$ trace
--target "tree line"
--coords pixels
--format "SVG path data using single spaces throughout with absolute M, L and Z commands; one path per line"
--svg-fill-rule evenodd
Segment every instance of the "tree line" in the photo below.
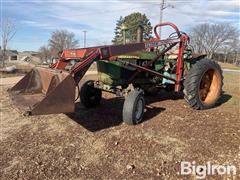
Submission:
M 237 27 L 236 27 L 232 24 L 228 23 L 216 24 L 205 23 L 196 26 L 191 29 L 190 36 L 190 42 L 194 49 L 196 53 L 205 54 L 210 58 L 213 59 L 224 62 L 226 62 L 240 65 L 239 54 L 240 56 L 240 50 L 239 31 Z
M 67 49 L 77 48 L 78 46 L 78 41 L 75 37 L 75 34 L 66 30 L 57 30 L 53 32 L 52 33 L 47 45 L 44 45 L 39 48 L 39 52 L 40 58 L 44 61 L 51 59 L 53 57 L 58 57 L 62 50 Z M 14 37 L 17 32 L 17 29 L 15 24 L 11 18 L 7 17 L 2 17 L 2 22 L 0 26 L 1 34 L 0 57 L 0 61 L 4 67 L 5 65 L 5 61 L 7 57 L 7 52 L 9 49 L 9 43 Z
M 221 23 L 217 24 L 211 23 L 204 23 L 192 27 L 188 33 L 190 37 L 190 44 L 193 48 L 195 53 L 202 54 L 206 54 L 210 59 L 214 59 L 218 61 L 236 64 L 240 65 L 240 52 L 239 29 L 231 23 Z M 143 25 L 144 29 L 143 36 L 145 41 L 152 37 L 152 28 L 151 24 L 149 20 L 145 14 L 137 13 L 133 13 L 123 18 L 122 17 L 117 21 L 115 31 L 115 35 L 112 42 L 115 44 L 121 44 L 123 41 L 123 31 L 127 29 L 126 39 L 130 42 L 136 42 L 136 28 L 139 24 Z M 125 27 L 135 27 L 129 30 Z M 123 30 L 123 25 L 125 26 Z

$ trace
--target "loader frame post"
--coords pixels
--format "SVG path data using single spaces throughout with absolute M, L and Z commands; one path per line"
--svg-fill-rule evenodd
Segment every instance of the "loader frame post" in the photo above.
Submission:
M 185 43 L 187 39 L 188 38 L 184 35 L 180 37 L 180 41 L 179 45 L 178 56 L 177 64 L 176 73 L 176 79 L 175 88 L 175 92 L 179 92 L 181 89 L 181 80 L 183 72 L 183 67 L 184 63 L 183 59 L 183 55 L 185 47 Z

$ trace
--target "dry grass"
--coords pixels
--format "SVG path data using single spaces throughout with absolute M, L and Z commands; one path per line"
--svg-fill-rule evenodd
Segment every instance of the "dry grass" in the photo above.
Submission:
M 226 73 L 224 75 L 224 85 L 223 89 L 226 95 L 227 94 L 228 94 L 230 99 L 229 99 L 228 103 L 222 105 L 227 109 L 224 110 L 230 111 L 232 108 L 232 111 L 238 111 L 240 113 L 240 79 L 240 74 L 236 74 Z
M 232 65 L 234 64 L 224 63 L 218 62 L 223 69 L 227 69 L 236 70 L 240 70 L 240 66 Z
M 16 72 L 12 73 L 0 72 L 0 77 L 2 78 L 11 77 L 20 76 L 24 75 L 32 69 L 35 65 L 31 64 L 25 64 L 15 63 L 17 64 L 12 63 L 8 63 L 7 65 L 6 63 L 6 67 L 11 66 L 16 66 Z M 1 63 L 0 68 L 2 68 L 3 67 Z
M 93 109 L 85 109 L 80 103 L 76 103 L 76 109 L 75 113 L 26 117 L 21 116 L 12 104 L 6 91 L 7 87 L 1 87 L 0 96 L 2 106 L 0 110 L 1 116 L 0 179 L 184 179 L 190 179 L 190 177 L 182 177 L 178 175 L 181 160 L 205 164 L 208 160 L 215 164 L 240 165 L 239 148 L 240 137 L 239 110 L 239 76 L 225 73 L 224 88 L 225 93 L 222 99 L 222 104 L 212 109 L 201 111 L 191 109 L 181 97 L 176 97 L 172 94 L 162 94 L 156 97 L 146 99 L 148 108 L 145 115 L 145 121 L 137 126 L 128 126 L 122 122 L 121 118 L 123 100 L 115 98 L 110 94 L 104 92 L 101 106 Z M 130 164 L 134 166 L 134 170 L 129 170 L 125 167 Z M 218 176 L 213 179 L 227 179 L 227 177 Z M 96 76 L 87 76 L 88 80 Z M 235 179 L 240 179 L 239 174 Z

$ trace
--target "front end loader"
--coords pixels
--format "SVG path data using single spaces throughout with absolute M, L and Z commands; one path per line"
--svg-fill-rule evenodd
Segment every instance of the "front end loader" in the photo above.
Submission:
M 194 54 L 192 49 L 189 45 L 189 38 L 187 34 L 182 32 L 173 23 L 168 22 L 156 25 L 154 29 L 155 37 L 147 41 L 143 42 L 141 38 L 137 38 L 138 42 L 122 45 L 115 45 L 92 47 L 88 48 L 64 50 L 61 55 L 58 61 L 50 66 L 50 68 L 37 67 L 27 74 L 14 86 L 9 91 L 13 101 L 16 106 L 23 111 L 25 115 L 35 115 L 74 112 L 76 96 L 80 98 L 81 103 L 87 108 L 91 108 L 99 105 L 102 97 L 102 91 L 109 92 L 125 98 L 123 109 L 123 120 L 128 124 L 138 124 L 143 120 L 145 103 L 144 95 L 155 94 L 161 89 L 178 92 L 184 91 L 184 96 L 189 105 L 196 109 L 204 109 L 214 107 L 221 96 L 223 81 L 222 72 L 220 66 L 214 61 L 207 59 L 205 55 L 198 55 Z M 84 75 L 93 62 L 97 62 L 98 76 L 98 80 L 94 81 L 92 80 L 85 82 L 82 86 L 78 95 L 76 95 L 76 88 Z M 171 27 L 175 32 L 170 34 L 168 38 L 161 40 L 157 29 L 164 26 Z M 75 64 L 69 71 L 65 68 L 74 60 Z M 142 32 L 138 32 L 138 37 L 142 37 Z
M 33 69 L 26 75 L 13 87 L 9 91 L 15 105 L 26 115 L 30 115 L 51 114 L 60 113 L 73 112 L 75 107 L 74 105 L 75 95 L 75 87 L 76 85 L 73 76 L 66 72 L 60 70 L 54 69 L 50 69 L 39 67 Z

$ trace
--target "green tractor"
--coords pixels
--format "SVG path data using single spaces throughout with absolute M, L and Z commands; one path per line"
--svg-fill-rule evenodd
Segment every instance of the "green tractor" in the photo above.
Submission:
M 129 124 L 139 124 L 143 119 L 145 104 L 145 95 L 153 95 L 158 93 L 160 89 L 163 89 L 177 93 L 184 92 L 184 98 L 190 106 L 196 109 L 206 109 L 215 106 L 220 97 L 222 92 L 223 81 L 222 71 L 219 65 L 214 61 L 207 59 L 205 55 L 195 55 L 192 49 L 189 45 L 189 38 L 187 34 L 182 32 L 172 23 L 167 22 L 155 26 L 154 31 L 156 37 L 144 42 L 142 40 L 142 33 L 138 30 L 138 37 L 136 42 L 130 44 L 114 45 L 75 49 L 64 50 L 61 55 L 58 61 L 50 66 L 50 68 L 37 67 L 30 72 L 13 87 L 9 91 L 13 98 L 14 103 L 28 115 L 33 115 L 74 112 L 75 108 L 76 87 L 90 66 L 93 62 L 97 62 L 98 78 L 96 81 L 91 80 L 84 83 L 81 88 L 79 94 L 81 103 L 87 108 L 91 108 L 99 105 L 102 97 L 102 91 L 110 92 L 125 99 L 123 107 L 123 121 Z M 167 39 L 161 40 L 156 29 L 163 26 L 169 26 L 175 30 Z M 77 63 L 67 72 L 66 67 L 73 61 Z
M 144 96 L 148 95 L 152 96 L 157 95 L 160 89 L 164 89 L 167 91 L 174 91 L 176 82 L 175 82 L 177 70 L 178 54 L 171 53 L 167 54 L 166 53 L 159 57 L 155 62 L 151 64 L 150 68 L 156 72 L 158 72 L 163 75 L 162 77 L 143 71 L 136 73 L 136 68 L 128 65 L 132 64 L 143 67 L 155 58 L 157 57 L 158 52 L 139 51 L 115 57 L 115 61 L 111 61 L 105 60 L 97 61 L 98 79 L 97 81 L 87 81 L 82 87 L 80 93 L 80 98 L 83 105 L 88 108 L 93 107 L 100 104 L 102 91 L 113 93 L 121 97 L 125 97 L 122 114 L 124 122 L 131 125 L 140 123 L 142 121 L 144 112 L 145 100 Z M 206 109 L 214 106 L 220 97 L 223 83 L 222 80 L 223 78 L 220 66 L 214 61 L 207 59 L 205 55 L 194 55 L 192 49 L 190 48 L 184 50 L 183 57 L 184 64 L 183 69 L 183 74 L 181 83 L 182 87 L 180 91 L 184 91 L 184 97 L 188 104 L 195 109 Z

